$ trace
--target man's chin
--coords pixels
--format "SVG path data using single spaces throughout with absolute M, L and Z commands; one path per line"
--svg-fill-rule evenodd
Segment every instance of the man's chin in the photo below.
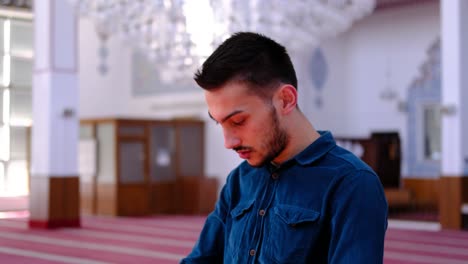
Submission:
M 259 160 L 261 161 L 249 159 L 247 160 L 246 160 L 249 165 L 256 168 L 263 167 L 266 163 L 266 161 L 264 160 Z

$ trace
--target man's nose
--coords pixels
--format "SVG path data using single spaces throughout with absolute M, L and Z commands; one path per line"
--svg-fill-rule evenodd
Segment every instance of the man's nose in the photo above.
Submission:
M 240 145 L 241 141 L 237 136 L 233 135 L 233 134 L 226 131 L 224 131 L 224 144 L 225 148 L 230 149 L 232 149 Z

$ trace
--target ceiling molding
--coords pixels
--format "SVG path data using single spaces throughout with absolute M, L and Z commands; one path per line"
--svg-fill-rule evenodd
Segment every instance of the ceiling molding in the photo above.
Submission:
M 409 6 L 419 5 L 422 4 L 429 4 L 437 2 L 439 2 L 439 0 L 377 0 L 376 8 L 375 9 L 376 11 L 380 11 L 392 8 L 401 8 Z
M 21 19 L 30 20 L 33 18 L 32 5 L 32 0 L 0 0 L 0 17 L 9 18 Z
M 12 7 L 26 9 L 31 10 L 33 5 L 33 0 L 0 0 L 0 7 Z

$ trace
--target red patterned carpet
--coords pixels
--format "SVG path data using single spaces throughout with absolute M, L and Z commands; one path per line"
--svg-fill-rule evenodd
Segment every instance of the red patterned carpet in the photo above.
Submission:
M 27 228 L 27 212 L 5 213 L 0 213 L 0 263 L 88 263 L 92 264 L 105 263 L 176 263 L 191 250 L 204 221 L 204 217 L 180 216 L 161 216 L 146 218 L 115 218 L 82 216 L 82 229 L 32 230 Z M 468 232 L 444 231 L 411 231 L 390 227 L 387 233 L 385 249 L 385 264 L 404 263 L 421 263 L 464 264 L 468 263 Z

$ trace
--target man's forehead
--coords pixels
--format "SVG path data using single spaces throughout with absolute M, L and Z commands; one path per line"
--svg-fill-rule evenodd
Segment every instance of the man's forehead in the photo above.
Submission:
M 231 89 L 231 87 L 227 87 L 222 89 L 211 91 L 205 91 L 205 100 L 207 104 L 209 112 L 213 117 L 220 117 L 217 115 L 226 115 L 230 113 L 239 109 L 243 108 L 248 101 L 250 96 L 245 94 L 241 89 Z

